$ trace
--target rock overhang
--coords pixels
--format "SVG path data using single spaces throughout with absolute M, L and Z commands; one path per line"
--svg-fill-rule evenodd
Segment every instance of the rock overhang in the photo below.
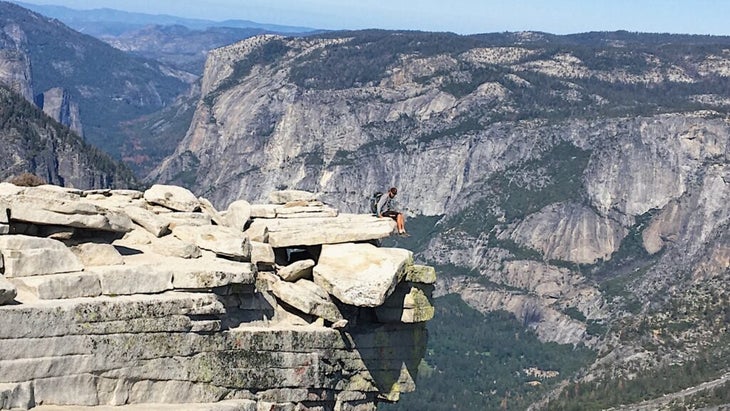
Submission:
M 157 185 L 146 193 L 133 190 L 104 190 L 84 191 L 53 186 L 21 187 L 0 183 L 0 299 L 3 327 L 0 350 L 7 371 L 0 379 L 9 399 L 1 407 L 32 408 L 38 404 L 85 405 L 149 403 L 154 402 L 213 403 L 223 399 L 244 399 L 252 404 L 317 404 L 328 407 L 397 400 L 401 392 L 414 391 L 417 366 L 425 352 L 427 334 L 424 324 L 434 315 L 430 299 L 436 272 L 432 268 L 414 265 L 411 251 L 374 246 L 396 229 L 393 220 L 366 215 L 343 214 L 317 200 L 316 194 L 293 190 L 271 194 L 273 204 L 251 205 L 242 199 L 220 212 L 182 187 Z

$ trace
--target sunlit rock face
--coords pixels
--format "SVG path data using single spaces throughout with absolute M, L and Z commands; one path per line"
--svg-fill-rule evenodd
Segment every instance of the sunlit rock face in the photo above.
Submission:
M 0 409 L 31 409 L 37 406 L 78 406 L 175 403 L 182 409 L 243 409 L 320 407 L 326 409 L 375 409 L 380 401 L 397 401 L 402 393 L 414 391 L 417 368 L 426 351 L 427 335 L 425 324 L 434 314 L 431 296 L 436 278 L 433 268 L 414 264 L 410 250 L 373 246 L 396 230 L 393 219 L 349 215 L 344 221 L 359 220 L 355 225 L 344 224 L 337 209 L 326 207 L 311 192 L 275 193 L 276 204 L 243 207 L 242 200 L 221 213 L 183 187 L 157 185 L 144 192 L 132 190 L 79 190 L 54 186 L 22 187 L 0 182 L 0 358 Z M 250 211 L 265 208 L 271 213 L 242 223 L 242 207 Z M 286 244 L 268 242 L 269 227 L 272 234 L 300 240 Z M 309 235 L 298 234 L 306 224 Z M 253 223 L 264 228 L 251 232 Z M 337 235 L 325 235 L 336 227 Z M 336 275 L 346 269 L 347 278 Z M 296 220 L 295 226 L 281 223 Z

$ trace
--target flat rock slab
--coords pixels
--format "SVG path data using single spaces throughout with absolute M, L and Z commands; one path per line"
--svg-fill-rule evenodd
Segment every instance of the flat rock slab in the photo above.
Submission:
M 102 294 L 107 295 L 153 294 L 173 289 L 172 281 L 173 273 L 173 268 L 163 264 L 133 265 L 126 265 L 113 266 L 93 267 L 87 270 L 89 272 L 98 275 L 101 284 Z
M 398 284 L 405 274 L 406 266 L 412 264 L 412 252 L 404 249 L 390 248 L 379 248 L 369 244 L 353 244 L 323 245 L 318 264 L 314 267 L 313 274 L 315 282 L 330 294 L 346 304 L 363 307 L 376 307 L 382 305 Z
M 84 267 L 81 261 L 61 242 L 56 240 L 22 235 L 5 235 L 0 237 L 0 254 L 3 258 L 4 266 L 4 275 L 9 278 L 14 277 L 22 277 L 81 271 Z
M 315 193 L 299 190 L 282 190 L 270 193 L 269 197 L 269 201 L 274 204 L 284 204 L 289 202 L 300 201 L 315 201 L 317 197 Z
M 133 228 L 132 221 L 127 215 L 119 211 L 108 209 L 94 204 L 88 201 L 58 199 L 48 193 L 49 197 L 39 197 L 23 195 L 17 195 L 10 198 L 9 204 L 11 220 L 47 225 L 53 225 L 116 232 L 130 232 Z
M 372 240 L 389 237 L 396 228 L 396 224 L 391 218 L 379 218 L 367 215 L 347 214 L 341 214 L 336 217 L 327 218 L 283 219 L 279 218 L 273 219 L 255 219 L 250 229 L 259 229 L 264 226 L 268 229 L 269 243 L 275 248 L 312 245 L 346 243 Z
M 40 276 L 15 278 L 12 280 L 19 288 L 29 292 L 39 299 L 45 300 L 77 298 L 86 297 L 95 297 L 101 295 L 102 291 L 98 275 L 93 273 L 79 272 L 80 273 L 57 274 Z
M 173 210 L 191 212 L 198 210 L 200 207 L 199 199 L 190 191 L 182 187 L 176 186 L 155 184 L 144 192 L 144 198 L 147 202 L 160 205 Z

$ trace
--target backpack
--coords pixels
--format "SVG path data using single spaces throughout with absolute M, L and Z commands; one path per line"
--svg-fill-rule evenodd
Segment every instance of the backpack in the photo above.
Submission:
M 383 194 L 383 193 L 378 191 L 373 194 L 370 199 L 370 210 L 372 214 L 377 215 L 377 207 L 380 200 Z

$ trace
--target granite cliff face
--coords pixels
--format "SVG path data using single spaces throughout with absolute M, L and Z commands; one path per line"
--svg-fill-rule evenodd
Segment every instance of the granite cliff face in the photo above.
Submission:
M 73 30 L 56 20 L 50 19 L 14 4 L 4 1 L 0 1 L 0 81 L 20 93 L 29 101 L 35 101 L 58 121 L 79 132 L 83 130 L 84 136 L 89 142 L 114 155 L 118 154 L 123 143 L 120 133 L 121 123 L 155 112 L 173 102 L 176 97 L 187 89 L 192 76 L 172 69 L 161 63 L 129 55 L 101 41 Z
M 714 344 L 727 327 L 702 318 L 694 309 L 684 311 L 683 319 L 661 317 L 666 307 L 697 306 L 686 295 L 727 305 L 728 258 L 730 121 L 727 116 L 728 38 L 673 37 L 669 39 L 625 33 L 598 33 L 561 37 L 530 33 L 462 37 L 439 34 L 384 32 L 355 32 L 296 39 L 264 35 L 213 51 L 206 64 L 201 97 L 190 128 L 177 151 L 150 175 L 149 180 L 183 183 L 221 205 L 247 194 L 257 200 L 273 189 L 290 187 L 322 192 L 322 198 L 344 210 L 364 210 L 371 192 L 393 185 L 399 186 L 398 204 L 412 216 L 441 216 L 419 257 L 448 269 L 437 285 L 437 294 L 456 292 L 472 306 L 484 311 L 509 310 L 546 341 L 589 345 L 608 358 L 612 348 L 631 346 L 647 360 L 641 365 L 665 363 L 671 341 L 683 341 L 673 358 L 696 355 L 694 337 Z M 642 348 L 657 341 L 615 330 L 659 319 L 666 322 L 697 320 L 706 337 L 689 333 L 663 338 L 659 352 Z M 615 369 L 631 368 L 617 359 Z
M 426 349 L 427 333 L 424 325 L 435 313 L 430 301 L 436 276 L 433 268 L 414 264 L 411 251 L 377 246 L 372 244 L 394 232 L 395 222 L 366 215 L 342 214 L 316 200 L 312 192 L 292 191 L 272 192 L 272 204 L 251 204 L 240 199 L 220 213 L 206 200 L 181 187 L 156 185 L 144 192 L 129 190 L 76 190 L 56 186 L 22 187 L 0 182 L 0 409 L 69 409 L 102 405 L 150 407 L 160 403 L 176 403 L 176 409 L 300 409 L 375 410 L 377 403 L 398 401 L 401 394 L 414 390 L 418 366 Z
M 34 105 L 26 100 L 20 95 L 0 85 L 0 181 L 18 177 L 26 173 L 32 174 L 49 183 L 84 189 L 127 187 L 137 183 L 129 168 L 113 160 L 110 156 L 87 144 L 77 135 L 62 125 L 50 118 Z

